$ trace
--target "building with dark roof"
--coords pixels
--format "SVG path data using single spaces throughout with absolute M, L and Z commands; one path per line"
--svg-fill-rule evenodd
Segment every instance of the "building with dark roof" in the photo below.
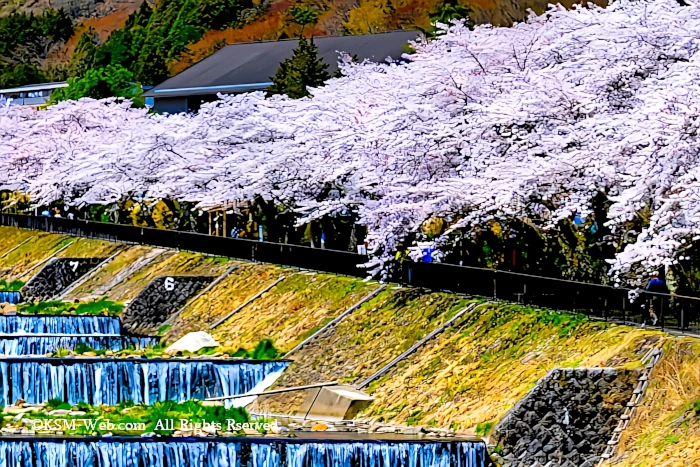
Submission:
M 217 98 L 217 93 L 232 94 L 266 89 L 272 84 L 271 80 L 284 60 L 291 57 L 298 43 L 297 39 L 289 40 L 256 42 L 229 45 L 177 75 L 167 80 L 144 94 L 148 98 L 153 98 L 155 111 L 162 113 L 174 113 L 190 111 L 197 111 L 203 102 L 211 102 Z M 420 33 L 415 31 L 397 31 L 384 33 L 356 36 L 315 37 L 314 41 L 319 51 L 319 55 L 329 66 L 329 71 L 332 75 L 338 68 L 337 64 L 339 53 L 346 52 L 361 61 L 366 59 L 379 63 L 388 59 L 400 61 L 407 43 L 418 38 Z

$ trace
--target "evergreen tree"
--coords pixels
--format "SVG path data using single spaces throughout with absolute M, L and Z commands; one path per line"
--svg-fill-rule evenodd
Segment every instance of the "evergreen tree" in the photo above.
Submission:
M 450 21 L 454 19 L 464 19 L 466 25 L 470 28 L 474 26 L 474 10 L 470 4 L 462 4 L 457 0 L 445 0 L 430 17 L 431 23 L 437 23 L 450 24 Z
M 153 10 L 145 0 L 139 9 L 129 16 L 124 26 L 119 30 L 112 32 L 106 42 L 97 50 L 96 61 L 96 66 L 119 65 L 132 71 L 134 70 L 134 66 L 147 35 L 150 20 L 153 15 Z
M 307 7 L 300 7 L 294 6 L 290 8 L 289 13 L 290 13 L 292 22 L 302 26 L 302 29 L 307 25 L 314 23 L 317 19 L 319 15 L 318 12 Z
M 299 44 L 295 50 L 293 56 L 281 63 L 279 68 L 274 77 L 271 78 L 274 84 L 268 90 L 268 95 L 279 94 L 285 94 L 291 98 L 296 99 L 304 97 L 309 95 L 308 87 L 318 87 L 323 85 L 330 77 L 328 70 L 328 64 L 324 63 L 318 55 L 318 48 L 313 42 L 313 37 L 309 42 L 303 37 L 299 39 Z
M 25 85 L 42 83 L 46 81 L 45 77 L 39 68 L 30 63 L 21 63 L 11 67 L 0 67 L 0 88 L 8 88 Z
M 70 66 L 71 70 L 70 73 L 72 77 L 83 77 L 88 71 L 96 66 L 96 53 L 98 48 L 99 38 L 94 28 L 91 27 L 81 35 L 75 47 Z

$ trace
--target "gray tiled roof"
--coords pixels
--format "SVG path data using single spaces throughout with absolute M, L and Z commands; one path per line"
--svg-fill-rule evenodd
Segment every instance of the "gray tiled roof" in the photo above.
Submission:
M 293 55 L 293 49 L 297 47 L 298 39 L 288 40 L 256 42 L 229 45 L 177 75 L 167 80 L 146 93 L 146 97 L 170 97 L 209 94 L 220 92 L 243 92 L 266 88 L 270 84 L 271 78 L 276 72 L 281 62 Z M 399 60 L 404 52 L 404 44 L 417 38 L 420 33 L 416 31 L 397 31 L 384 33 L 356 36 L 317 37 L 313 41 L 318 46 L 320 56 L 328 65 L 331 73 L 337 70 L 338 51 L 356 55 L 359 60 L 368 59 L 375 62 L 382 62 L 389 57 L 394 60 Z

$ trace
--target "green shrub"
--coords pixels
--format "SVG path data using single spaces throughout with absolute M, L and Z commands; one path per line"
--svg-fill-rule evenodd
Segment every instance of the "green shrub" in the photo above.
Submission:
M 492 421 L 488 421 L 481 423 L 477 424 L 475 431 L 477 436 L 484 436 L 488 434 L 494 426 L 494 422 Z
M 94 350 L 90 345 L 80 342 L 82 343 L 77 344 L 74 349 L 74 353 L 81 355 L 87 352 L 94 352 Z
M 71 410 L 72 406 L 61 399 L 59 398 L 54 398 L 47 401 L 47 407 L 51 410 L 55 410 L 59 409 L 64 410 Z
M 235 357 L 252 359 L 253 360 L 275 360 L 281 356 L 281 352 L 277 349 L 275 347 L 271 339 L 261 339 L 252 351 L 240 347 L 233 355 Z
M 6 292 L 13 291 L 18 291 L 23 287 L 25 283 L 23 281 L 19 280 L 15 280 L 9 283 L 8 282 L 4 280 L 0 280 L 0 291 Z
M 71 355 L 71 351 L 67 349 L 63 348 L 58 348 L 53 354 L 54 357 L 66 357 Z
M 700 400 L 697 400 L 693 403 L 692 410 L 694 410 L 697 416 L 698 415 L 700 414 Z

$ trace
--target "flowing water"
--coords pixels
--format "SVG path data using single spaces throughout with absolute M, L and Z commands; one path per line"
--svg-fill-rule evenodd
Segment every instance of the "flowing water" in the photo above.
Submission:
M 104 441 L 90 442 L 71 440 L 42 442 L 0 441 L 0 466 L 11 465 L 27 467 L 242 467 L 483 467 L 489 465 L 484 444 L 479 442 L 425 442 L 308 442 L 279 439 L 275 440 L 240 440 L 225 442 L 197 441 L 193 442 L 175 441 L 160 442 L 142 441 L 123 442 L 119 441 Z
M 0 405 L 7 406 L 21 398 L 29 403 L 42 403 L 52 399 L 60 399 L 74 405 L 79 402 L 113 406 L 125 401 L 147 404 L 167 400 L 183 401 L 243 394 L 263 390 L 273 384 L 290 363 L 283 361 L 242 361 L 222 359 L 165 359 L 84 357 L 48 358 L 42 356 L 61 348 L 72 350 L 81 342 L 97 350 L 120 350 L 128 347 L 141 348 L 158 343 L 158 337 L 122 336 L 119 318 L 96 316 L 0 316 L 0 355 Z M 484 444 L 479 442 L 453 440 L 365 439 L 349 433 L 346 437 L 284 438 L 172 438 L 55 438 L 5 436 L 0 439 L 0 467 L 330 467 L 486 467 L 491 465 Z M 252 401 L 253 397 L 226 401 L 226 406 L 242 406 Z
M 93 349 L 99 350 L 104 349 L 117 351 L 129 348 L 140 349 L 157 344 L 160 339 L 152 337 L 114 336 L 75 336 L 44 336 L 0 337 L 0 355 L 13 356 L 42 356 L 60 349 L 74 350 L 80 344 L 87 344 Z
M 0 359 L 0 405 L 12 404 L 18 398 L 30 403 L 42 403 L 55 398 L 74 404 L 84 402 L 94 405 L 113 405 L 130 400 L 137 404 L 150 404 L 156 401 L 170 400 L 181 401 L 242 394 L 250 391 L 269 374 L 285 368 L 289 362 L 274 361 L 266 362 L 243 362 L 232 360 L 205 361 L 189 360 L 101 359 L 93 358 L 39 359 L 13 358 Z
M 117 335 L 121 334 L 121 325 L 119 319 L 115 317 L 95 316 L 78 316 L 44 315 L 32 316 L 24 315 L 4 316 L 0 315 L 0 333 L 16 333 L 20 332 L 29 333 L 74 334 L 110 334 Z
M 16 291 L 4 291 L 0 293 L 0 303 L 4 303 L 15 304 L 19 303 L 21 300 L 21 293 Z

